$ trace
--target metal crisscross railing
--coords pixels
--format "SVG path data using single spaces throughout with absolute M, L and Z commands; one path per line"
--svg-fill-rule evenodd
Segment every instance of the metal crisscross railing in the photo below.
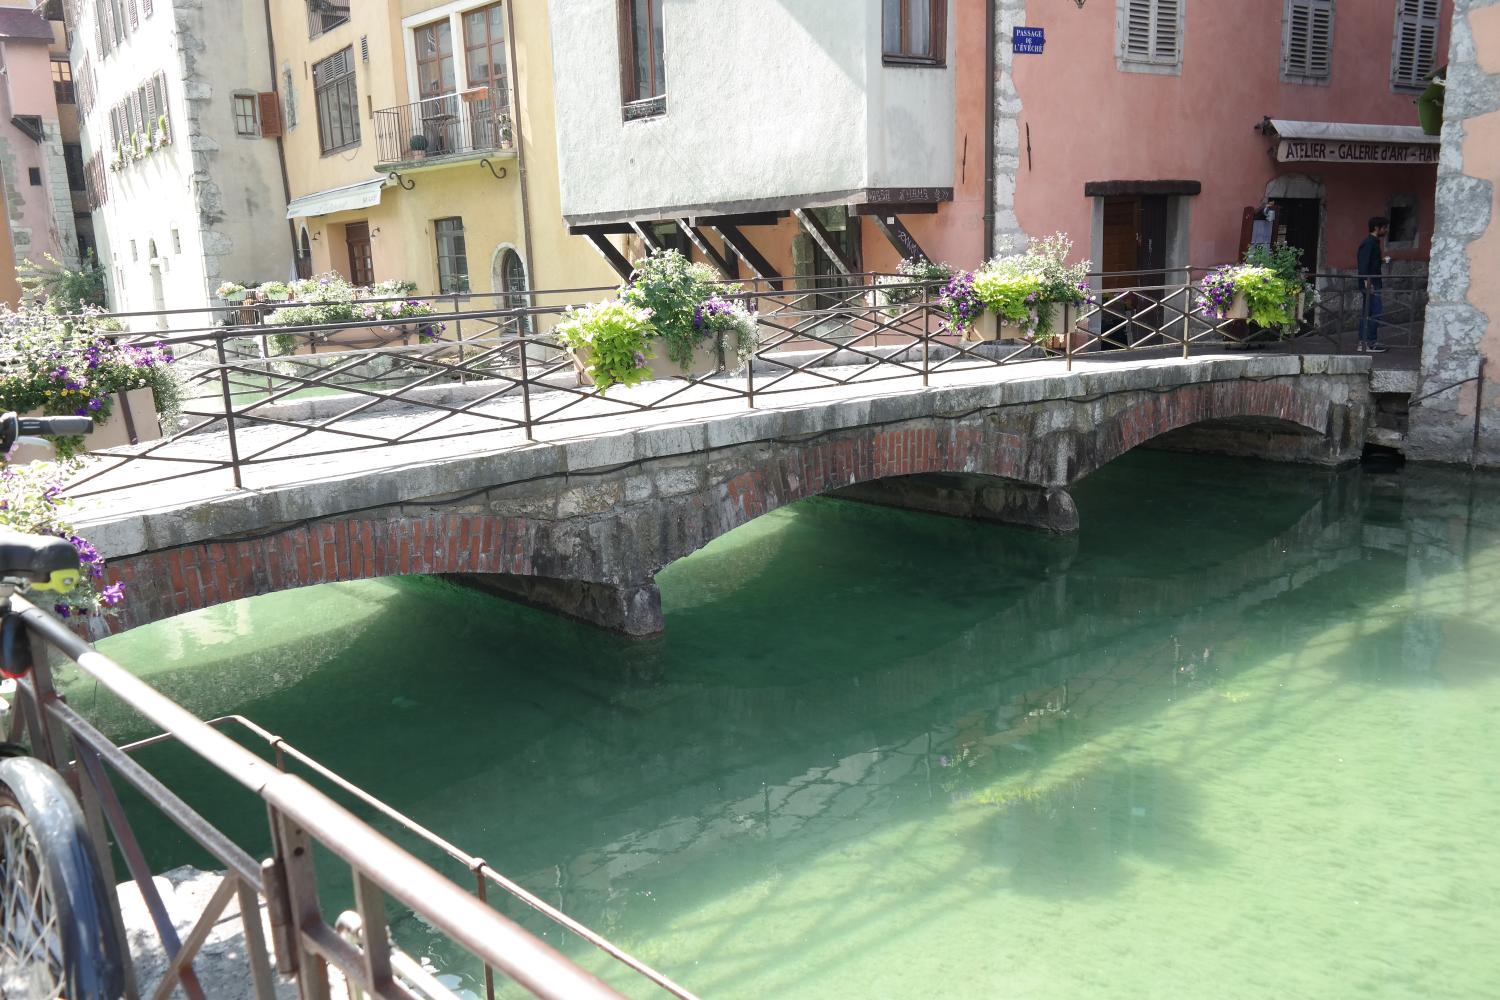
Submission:
M 445 310 L 437 315 L 373 325 L 366 321 L 310 326 L 271 326 L 249 323 L 174 332 L 162 337 L 187 379 L 183 425 L 157 441 L 97 454 L 67 491 L 83 497 L 228 471 L 235 487 L 283 482 L 270 468 L 292 462 L 331 469 L 341 455 L 364 452 L 369 461 L 395 457 L 392 450 L 414 445 L 495 450 L 561 434 L 647 422 L 657 412 L 813 402 L 863 390 L 883 391 L 1000 377 L 1012 366 L 1104 360 L 1131 354 L 1190 357 L 1194 352 L 1244 346 L 1269 336 L 1254 326 L 1205 313 L 1197 291 L 1198 268 L 1164 275 L 1100 275 L 1090 302 L 1055 310 L 1049 335 L 976 342 L 954 334 L 935 285 L 870 274 L 813 279 L 779 291 L 760 279 L 726 295 L 756 312 L 759 341 L 746 358 L 735 358 L 733 344 L 709 345 L 720 356 L 709 372 L 679 374 L 664 356 L 650 362 L 658 377 L 639 386 L 602 392 L 578 379 L 574 363 L 552 330 L 570 305 L 615 293 L 601 288 L 525 292 L 529 305 L 515 308 L 509 296 L 452 296 L 425 300 Z M 1353 347 L 1364 301 L 1352 276 L 1317 276 L 1322 301 L 1306 304 L 1296 332 L 1301 343 L 1335 350 Z M 1381 325 L 1387 339 L 1411 344 L 1419 335 L 1426 279 L 1388 279 Z
M 130 998 L 149 987 L 156 999 L 181 994 L 199 1000 L 207 996 L 193 963 L 234 902 L 252 994 L 259 1000 L 277 996 L 276 974 L 294 978 L 301 1000 L 327 1000 L 338 988 L 348 995 L 455 1000 L 458 994 L 391 941 L 387 899 L 407 909 L 482 963 L 487 998 L 494 998 L 498 975 L 538 996 L 559 998 L 618 997 L 618 993 L 488 905 L 486 888 L 491 885 L 600 950 L 658 988 L 683 999 L 694 994 L 496 872 L 247 720 L 235 716 L 206 724 L 82 641 L 57 620 L 16 596 L 7 632 L 8 663 L 30 663 L 31 675 L 20 683 L 7 739 L 29 742 L 35 755 L 64 774 L 80 798 L 90 838 L 112 886 L 115 850 L 124 862 L 145 904 L 167 963 L 158 983 L 140 983 L 132 967 Z M 144 851 L 115 785 L 116 778 L 128 785 L 222 866 L 225 875 L 185 936 L 181 936 L 155 885 Z M 263 860 L 214 826 L 132 756 L 133 751 L 166 740 L 175 741 L 246 791 L 268 812 L 271 855 Z M 118 747 L 62 698 L 55 688 L 50 662 L 60 655 L 163 733 L 127 747 Z M 476 879 L 472 896 L 286 768 L 288 758 L 460 862 Z M 328 920 L 314 870 L 314 850 L 348 868 L 355 907 Z M 275 761 L 256 755 L 217 730 L 233 722 L 265 742 Z

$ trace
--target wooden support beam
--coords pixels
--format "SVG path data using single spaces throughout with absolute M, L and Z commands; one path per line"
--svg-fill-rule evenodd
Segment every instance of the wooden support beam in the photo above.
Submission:
M 723 226 L 761 226 L 776 225 L 791 213 L 784 211 L 774 211 L 690 217 L 689 221 L 696 226 L 716 228 Z
M 628 280 L 633 269 L 630 263 L 608 239 L 606 235 L 599 233 L 591 233 L 586 236 L 599 253 L 612 268 L 619 274 L 622 280 Z
M 605 235 L 628 235 L 633 232 L 629 223 L 608 223 L 573 225 L 568 226 L 569 235 L 591 236 L 596 234 Z
M 757 276 L 767 281 L 774 290 L 783 292 L 784 288 L 782 277 L 738 228 L 730 224 L 719 224 L 712 227 L 739 256 L 748 263 Z
M 876 215 L 871 217 L 876 225 L 904 259 L 916 257 L 931 260 L 896 215 Z
M 662 245 L 655 235 L 647 228 L 647 224 L 632 221 L 629 225 L 632 232 L 641 239 L 648 253 L 663 249 Z
M 700 229 L 689 224 L 688 219 L 677 219 L 677 223 L 680 229 L 704 257 L 726 278 L 731 278 L 735 276 L 731 271 L 730 266 L 723 256 L 714 248 Z
M 841 274 L 855 273 L 857 269 L 844 256 L 833 240 L 830 233 L 813 211 L 799 208 L 793 211 L 803 228 L 820 247 Z

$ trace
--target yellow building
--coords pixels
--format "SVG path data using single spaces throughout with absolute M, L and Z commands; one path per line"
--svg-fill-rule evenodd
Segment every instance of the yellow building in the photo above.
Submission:
M 245 130 L 282 137 L 299 269 L 303 274 L 337 271 L 359 285 L 386 280 L 412 280 L 422 293 L 493 292 L 614 285 L 620 279 L 588 241 L 568 234 L 560 208 L 547 4 L 464 0 L 308 0 L 271 4 L 278 95 L 235 94 Z

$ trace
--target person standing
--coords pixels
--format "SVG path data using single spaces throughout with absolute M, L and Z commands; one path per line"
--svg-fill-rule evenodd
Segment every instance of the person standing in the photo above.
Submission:
M 1369 233 L 1357 250 L 1357 268 L 1362 296 L 1362 308 L 1359 329 L 1358 351 L 1369 353 L 1382 353 L 1388 350 L 1377 342 L 1377 334 L 1383 307 L 1382 297 L 1383 241 L 1389 230 L 1389 220 L 1381 215 L 1369 219 Z

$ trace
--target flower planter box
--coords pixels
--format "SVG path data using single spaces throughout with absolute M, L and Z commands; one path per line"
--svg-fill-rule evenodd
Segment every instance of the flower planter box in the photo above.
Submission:
M 1053 325 L 1047 334 L 1037 337 L 1034 342 L 1038 346 L 1053 350 L 1075 349 L 1084 346 L 1091 334 L 1087 329 L 1080 329 L 1080 325 L 1084 322 L 1082 318 L 1087 306 L 1080 303 L 1062 303 L 1057 305 L 1053 315 Z
M 704 342 L 695 348 L 691 364 L 685 370 L 660 353 L 648 365 L 653 378 L 666 377 L 702 378 L 722 370 L 723 366 L 720 353 L 720 344 L 716 342 Z M 594 384 L 588 370 L 592 352 L 589 347 L 568 350 L 581 386 L 590 386 Z
M 163 436 L 152 390 L 148 386 L 114 394 L 109 418 L 95 425 L 91 433 L 84 438 L 84 451 L 93 452 L 156 440 Z M 11 460 L 16 464 L 39 460 L 54 460 L 56 456 L 52 444 L 42 445 L 23 445 L 17 448 Z M 35 410 L 21 415 L 27 417 L 40 417 L 43 411 Z
M 963 331 L 961 339 L 968 342 L 991 342 L 1007 338 L 1024 339 L 1027 335 L 1022 324 L 1003 320 L 996 314 L 987 310 L 976 319 L 974 323 Z M 1037 319 L 1036 312 L 1033 308 L 1028 322 L 1029 328 L 1034 330 Z
M 408 346 L 422 342 L 420 331 L 427 322 L 407 322 L 395 324 L 384 324 L 361 327 L 351 327 L 309 337 L 305 334 L 295 334 L 296 345 L 291 353 L 299 355 L 361 350 L 371 350 L 393 346 Z M 276 327 L 270 326 L 266 329 L 274 335 Z
M 1242 292 L 1236 292 L 1224 317 L 1227 320 L 1247 320 L 1251 317 L 1248 304 Z M 1291 314 L 1294 323 L 1300 321 L 1303 315 L 1305 306 L 1305 293 L 1299 291 L 1292 304 Z

